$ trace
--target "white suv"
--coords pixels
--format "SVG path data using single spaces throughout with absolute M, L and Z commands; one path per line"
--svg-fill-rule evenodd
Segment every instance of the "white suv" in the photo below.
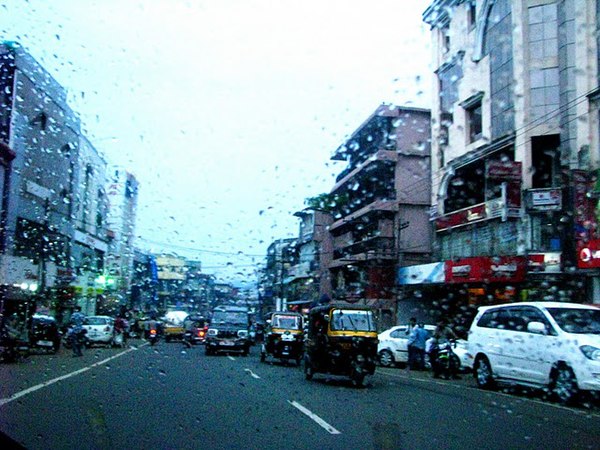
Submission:
M 547 387 L 556 399 L 564 403 L 574 400 L 580 390 L 600 391 L 600 307 L 570 303 L 542 302 L 529 302 L 480 307 L 471 327 L 468 340 L 469 352 L 475 357 L 474 376 L 479 387 L 492 388 L 496 381 Z

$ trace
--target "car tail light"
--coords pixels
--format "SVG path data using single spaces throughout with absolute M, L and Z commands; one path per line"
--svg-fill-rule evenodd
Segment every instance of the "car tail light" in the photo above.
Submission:
M 200 330 L 199 332 L 198 330 L 198 335 L 199 337 L 203 337 L 205 335 L 205 331 L 204 330 Z
M 156 335 L 156 331 L 155 329 L 151 329 L 150 332 L 151 335 Z

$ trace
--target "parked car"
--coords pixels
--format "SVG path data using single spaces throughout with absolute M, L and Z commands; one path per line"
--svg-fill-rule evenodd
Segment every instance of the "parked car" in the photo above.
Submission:
M 392 367 L 398 365 L 406 365 L 408 362 L 408 325 L 399 325 L 386 330 L 379 334 L 378 355 L 380 364 L 385 367 Z M 458 356 L 460 363 L 459 371 L 467 371 L 471 369 L 474 361 L 473 357 L 468 350 L 467 341 L 458 338 L 452 351 Z M 431 335 L 437 326 L 427 324 L 423 326 L 427 332 Z
M 114 318 L 107 316 L 88 316 L 84 321 L 83 328 L 87 330 L 87 338 L 90 345 L 97 344 L 114 345 Z
M 575 400 L 580 390 L 600 391 L 600 308 L 583 304 L 547 302 L 529 302 L 480 307 L 470 329 L 469 350 L 475 356 L 474 371 L 475 379 L 480 388 L 492 388 L 499 382 L 505 382 L 544 387 L 560 402 L 567 403 Z
M 61 339 L 61 334 L 55 319 L 51 316 L 35 314 L 32 318 L 31 326 L 29 336 L 29 342 L 30 348 L 39 348 L 54 353 L 59 351 Z

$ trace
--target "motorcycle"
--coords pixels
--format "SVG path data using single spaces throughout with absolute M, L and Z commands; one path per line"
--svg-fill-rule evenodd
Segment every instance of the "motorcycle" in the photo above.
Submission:
M 72 348 L 77 356 L 81 356 L 81 349 L 90 347 L 90 342 L 87 336 L 87 329 L 80 327 L 74 327 L 72 326 L 68 328 L 65 338 L 64 346 L 67 348 Z
M 458 374 L 460 366 L 460 360 L 453 350 L 456 345 L 456 341 L 446 341 L 436 345 L 430 353 L 430 361 L 434 377 L 442 377 L 446 379 L 454 378 L 458 378 Z

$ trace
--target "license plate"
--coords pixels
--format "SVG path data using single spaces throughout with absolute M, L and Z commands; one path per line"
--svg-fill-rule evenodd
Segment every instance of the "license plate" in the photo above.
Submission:
M 53 346 L 53 342 L 45 340 L 41 340 L 37 342 L 37 345 L 49 347 Z
M 226 346 L 233 346 L 234 344 L 234 342 L 232 341 L 223 341 L 222 340 L 221 345 Z

